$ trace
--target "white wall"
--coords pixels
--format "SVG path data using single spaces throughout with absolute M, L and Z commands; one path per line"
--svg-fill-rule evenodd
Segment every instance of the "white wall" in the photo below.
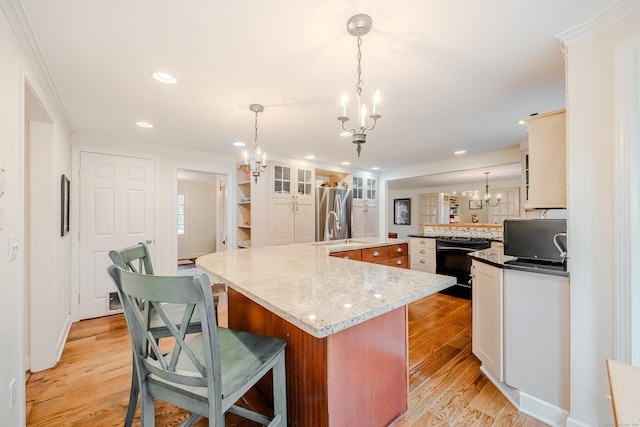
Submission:
M 6 11 L 12 8 L 3 0 L 0 4 L 4 13 L 0 14 L 0 109 L 0 168 L 5 170 L 5 193 L 0 199 L 3 212 L 2 226 L 0 230 L 0 277 L 2 289 L 2 297 L 0 301 L 0 339 L 5 349 L 0 366 L 0 418 L 5 425 L 18 426 L 25 424 L 25 340 L 29 338 L 25 327 L 25 305 L 26 301 L 25 270 L 27 263 L 25 259 L 26 235 L 25 201 L 31 191 L 40 191 L 47 195 L 42 210 L 34 213 L 40 227 L 39 244 L 46 249 L 47 254 L 30 260 L 30 265 L 47 264 L 47 281 L 34 284 L 31 289 L 41 296 L 40 292 L 53 297 L 51 312 L 31 313 L 33 333 L 52 338 L 42 343 L 44 350 L 50 355 L 64 334 L 65 318 L 68 314 L 69 280 L 69 240 L 59 236 L 59 182 L 62 174 L 69 175 L 70 153 L 68 133 L 57 108 L 57 104 L 49 95 L 51 91 L 45 80 L 41 78 L 41 69 L 33 65 L 28 58 L 33 58 L 22 51 L 21 45 L 7 20 Z M 37 182 L 34 190 L 27 188 L 25 184 L 25 175 L 29 169 L 25 165 L 25 125 L 25 85 L 27 81 L 53 121 L 53 129 L 45 134 L 49 143 L 46 148 L 50 155 L 46 163 L 46 170 L 38 171 L 41 184 Z M 8 242 L 10 236 L 15 236 L 19 244 L 18 257 L 12 261 L 8 261 Z M 15 379 L 17 387 L 16 405 L 9 410 L 9 383 Z M 18 21 L 15 15 L 10 14 L 13 23 Z M 48 322 L 40 321 L 46 317 Z
M 615 172 L 614 159 L 616 149 L 614 116 L 615 111 L 614 100 L 613 52 L 617 44 L 640 33 L 640 14 L 637 3 L 629 2 L 629 8 L 636 10 L 622 20 L 595 34 L 577 34 L 565 41 L 568 46 L 567 78 L 568 172 L 568 217 L 571 281 L 571 412 L 568 426 L 613 425 L 611 402 L 605 397 L 609 394 L 605 363 L 605 358 L 614 358 L 614 292 L 615 266 L 613 255 L 615 250 L 613 238 L 615 230 L 613 193 Z

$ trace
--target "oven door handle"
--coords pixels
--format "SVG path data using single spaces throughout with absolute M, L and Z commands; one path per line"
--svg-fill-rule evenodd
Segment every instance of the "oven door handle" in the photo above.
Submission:
M 468 248 L 457 246 L 441 246 L 436 249 L 436 251 L 445 251 L 443 250 L 450 251 L 471 252 L 475 252 L 482 249 L 476 248 Z

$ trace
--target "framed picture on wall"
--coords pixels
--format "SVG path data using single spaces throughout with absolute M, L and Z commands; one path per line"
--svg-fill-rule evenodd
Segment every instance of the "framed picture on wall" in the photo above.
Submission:
M 482 202 L 481 200 L 471 199 L 469 201 L 469 210 L 481 210 L 482 208 Z
M 70 197 L 70 182 L 68 178 L 64 175 L 62 175 L 61 180 L 61 236 L 64 236 L 69 233 L 69 219 Z
M 404 199 L 394 199 L 394 224 L 399 225 L 410 225 L 410 198 Z

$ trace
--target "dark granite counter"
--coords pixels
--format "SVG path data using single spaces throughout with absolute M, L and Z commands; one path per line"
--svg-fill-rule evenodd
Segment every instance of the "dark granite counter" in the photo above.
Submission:
M 561 265 L 553 263 L 534 262 L 521 260 L 511 256 L 503 254 L 503 248 L 493 248 L 469 253 L 468 255 L 474 259 L 496 267 L 535 273 L 568 277 L 569 273 L 565 265 Z

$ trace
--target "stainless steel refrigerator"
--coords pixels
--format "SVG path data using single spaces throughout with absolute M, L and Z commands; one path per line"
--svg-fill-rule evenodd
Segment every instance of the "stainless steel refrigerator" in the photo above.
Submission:
M 348 189 L 321 187 L 316 187 L 316 241 L 321 241 L 325 240 L 325 230 L 328 229 L 331 240 L 344 239 L 351 238 L 352 234 L 352 191 Z

